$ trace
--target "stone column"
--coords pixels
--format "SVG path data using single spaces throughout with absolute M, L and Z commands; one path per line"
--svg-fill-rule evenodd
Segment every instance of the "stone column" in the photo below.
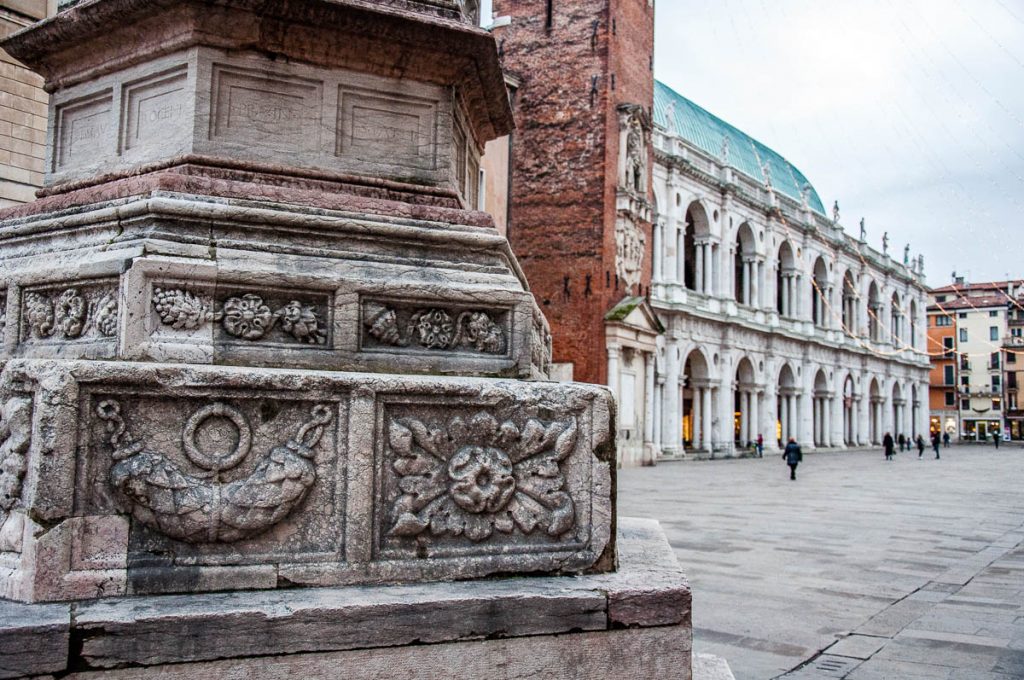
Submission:
M 654 435 L 654 423 L 655 399 L 654 395 L 655 389 L 655 376 L 654 372 L 655 356 L 652 352 L 644 353 L 645 361 L 645 407 L 644 430 L 643 439 L 645 446 L 649 448 L 653 447 Z
M 695 268 L 694 287 L 697 292 L 704 293 L 704 272 L 705 268 L 704 255 L 704 243 L 695 243 L 695 259 L 694 257 Z
M 607 347 L 607 385 L 615 397 L 617 405 L 621 408 L 621 403 L 619 391 L 619 355 L 620 349 L 616 346 Z M 619 413 L 619 418 L 618 422 L 621 422 L 621 410 L 617 410 Z
M 666 364 L 665 387 L 663 391 L 662 450 L 667 455 L 674 455 L 681 449 L 681 433 L 680 420 L 682 408 L 679 397 L 679 391 L 680 373 L 682 369 L 681 362 L 678 355 L 678 341 L 672 337 L 666 344 L 665 350 Z
M 685 279 L 685 234 L 686 227 L 685 222 L 674 231 L 676 241 L 675 270 L 675 280 L 679 285 L 684 285 Z
M 710 387 L 703 387 L 701 390 L 701 414 L 702 418 L 701 429 L 701 448 L 710 452 L 711 448 L 711 430 L 713 417 L 712 416 L 712 396 Z
M 823 398 L 823 428 L 824 432 L 823 445 L 829 447 L 833 446 L 832 425 L 832 418 L 833 398 L 828 396 Z
M 760 395 L 756 389 L 751 392 L 751 416 L 752 430 L 750 439 L 756 442 L 757 437 L 760 433 L 763 437 L 762 427 L 760 421 Z
M 658 375 L 656 379 L 655 396 L 653 416 L 654 420 L 653 429 L 654 443 L 654 447 L 659 456 L 663 451 L 663 424 L 664 398 L 664 376 Z
M 664 219 L 659 218 L 654 226 L 653 233 L 653 239 L 652 254 L 653 258 L 652 265 L 652 280 L 656 283 L 660 282 L 662 278 L 663 260 L 663 241 Z

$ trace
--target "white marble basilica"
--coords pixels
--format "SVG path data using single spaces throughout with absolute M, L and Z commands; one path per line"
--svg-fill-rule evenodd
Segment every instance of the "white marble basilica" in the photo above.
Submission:
M 866 245 L 863 222 L 857 239 L 843 232 L 836 207 L 829 216 L 807 178 L 778 154 L 664 86 L 656 82 L 653 132 L 655 208 L 650 306 L 663 327 L 635 333 L 637 346 L 622 332 L 608 334 L 609 384 L 620 393 L 626 380 L 637 394 L 620 396 L 620 437 L 620 459 L 625 466 L 681 456 L 723 456 L 743 454 L 760 434 L 770 452 L 792 436 L 808 449 L 878 444 L 885 433 L 928 436 L 928 363 L 926 355 L 926 298 L 922 259 L 910 259 L 908 245 L 896 260 L 887 253 L 888 236 L 881 252 Z M 644 356 L 644 378 L 622 358 Z

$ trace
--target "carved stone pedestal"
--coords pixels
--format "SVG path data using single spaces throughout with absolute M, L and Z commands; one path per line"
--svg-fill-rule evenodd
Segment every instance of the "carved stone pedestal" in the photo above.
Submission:
M 448 0 L 83 0 L 3 43 L 7 51 L 45 76 L 51 96 L 46 185 L 38 201 L 0 214 L 0 597 L 29 604 L 0 604 L 0 678 L 36 673 L 190 676 L 476 677 L 561 676 L 689 677 L 689 592 L 656 526 L 638 525 L 621 537 L 633 546 L 616 573 L 613 401 L 604 387 L 548 382 L 551 336 L 512 252 L 479 206 L 479 159 L 484 143 L 512 130 L 512 116 L 493 38 L 474 25 L 475 2 Z

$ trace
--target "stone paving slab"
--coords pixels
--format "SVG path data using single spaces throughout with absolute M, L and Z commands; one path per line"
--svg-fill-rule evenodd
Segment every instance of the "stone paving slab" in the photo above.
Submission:
M 944 450 L 941 461 L 901 455 L 887 464 L 878 450 L 817 453 L 806 456 L 795 483 L 788 480 L 788 470 L 777 458 L 676 463 L 619 472 L 620 512 L 660 519 L 694 590 L 694 651 L 724 656 L 738 680 L 785 678 L 1000 680 L 1024 677 L 1024 497 L 1019 491 L 1024 449 L 956 446 Z

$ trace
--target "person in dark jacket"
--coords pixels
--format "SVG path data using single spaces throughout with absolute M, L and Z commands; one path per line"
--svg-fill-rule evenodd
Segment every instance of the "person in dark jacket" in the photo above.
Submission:
M 794 438 L 790 437 L 784 451 L 782 456 L 789 467 L 791 472 L 790 480 L 796 480 L 796 470 L 798 465 L 802 460 L 802 452 L 800 447 L 796 442 Z
M 890 433 L 886 432 L 883 438 L 883 444 L 885 455 L 885 460 L 892 460 L 895 452 L 894 447 L 895 444 L 892 436 Z
M 938 432 L 934 432 L 932 436 L 931 443 L 932 441 L 932 446 L 935 452 L 935 458 L 938 459 L 940 458 L 940 437 Z
M 925 448 L 925 443 L 921 434 L 917 434 L 916 441 L 917 448 L 919 452 L 919 459 L 922 458 L 923 452 Z
M 906 442 L 905 436 L 901 433 L 900 433 L 897 438 L 898 445 L 901 452 L 905 450 L 905 446 Z
M 950 444 L 950 436 L 948 432 L 945 432 L 942 437 L 943 444 L 944 448 L 948 448 Z

